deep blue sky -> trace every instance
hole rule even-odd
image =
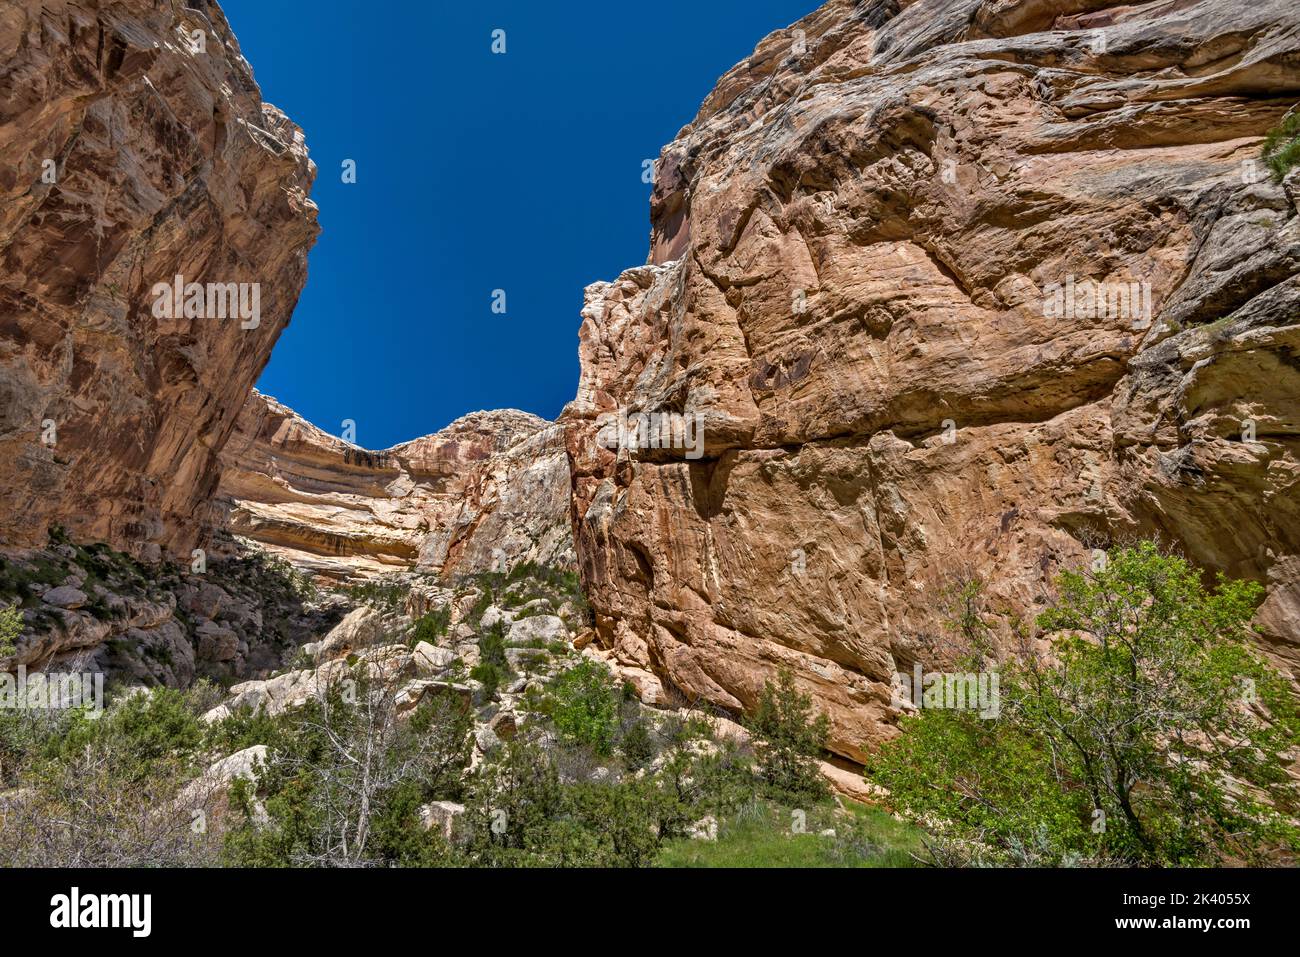
[[[582,288],[646,261],[649,186],[641,181],[642,166],[690,120],[721,74],[751,53],[758,40],[815,9],[820,0],[660,0],[653,4],[630,2],[361,2],[357,0],[221,0],[265,96],[302,126],[319,172],[313,194],[324,230],[311,256],[307,287],[258,387],[337,435],[345,418],[357,421],[356,443],[376,450],[437,430],[470,410],[516,407],[553,419],[575,392]],[[507,315],[492,314],[492,291],[506,290]],[[357,184],[340,182],[344,159],[357,162]],[[507,54],[491,53],[491,33],[506,30]]]

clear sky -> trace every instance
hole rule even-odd
[[[720,75],[751,53],[758,40],[815,9],[819,0],[659,0],[654,4],[613,0],[482,2],[324,0],[220,0],[266,97],[302,126],[319,171],[313,194],[324,230],[310,258],[309,280],[290,324],[258,386],[330,433],[340,434],[344,418],[356,421],[356,444],[380,449],[439,429],[470,410],[515,407],[552,419],[574,395],[578,375],[577,334],[583,287],[646,261],[650,186],[642,182],[642,166],[692,118]],[[356,184],[342,183],[343,160],[356,161]],[[506,54],[492,53],[493,30],[505,30]],[[505,290],[505,315],[492,312],[493,291]]]

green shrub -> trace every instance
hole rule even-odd
[[[193,756],[201,748],[205,735],[205,729],[191,695],[171,688],[155,688],[146,693],[136,693],[113,705],[97,717],[84,710],[74,711],[61,739],[53,745],[51,759],[65,759],[94,745],[102,745],[113,758],[118,775],[130,780],[138,780],[149,775],[155,762]]]
[[[260,744],[275,747],[282,745],[281,730],[284,724],[283,720],[269,715],[266,710],[255,711],[246,705],[239,708],[222,720],[208,725],[205,740],[205,747],[214,753],[229,754]]]
[[[655,756],[654,743],[646,722],[641,718],[631,724],[623,734],[620,746],[625,764],[632,771],[638,770],[648,765]]]
[[[566,790],[568,808],[597,839],[594,848],[586,850],[583,860],[574,862],[576,866],[648,867],[658,855],[671,814],[670,798],[650,780],[629,778],[618,782],[579,782]]]
[[[32,768],[47,755],[56,751],[68,724],[73,719],[73,712],[67,710],[14,708],[0,708],[0,792],[18,785],[20,774]]]
[[[16,653],[16,640],[20,636],[24,622],[22,614],[17,607],[7,607],[0,610],[0,659],[11,657]]]
[[[543,751],[525,736],[518,736],[500,749],[494,759],[485,763],[471,786],[466,804],[467,839],[471,854],[484,865],[512,866],[541,863],[545,860],[547,846],[551,843],[550,828],[552,819],[560,817],[563,810],[563,788],[557,772]]]
[[[1288,684],[1250,645],[1250,621],[1261,591],[1257,584],[1220,579],[1212,590],[1186,561],[1145,543],[1111,550],[1103,568],[1061,576],[1057,601],[1037,621],[1053,641],[1053,654],[1045,659],[1029,654],[1000,666],[999,718],[982,720],[975,711],[928,708],[903,723],[905,733],[885,746],[867,768],[870,777],[890,790],[895,806],[934,824],[948,861],[1038,865],[1083,862],[1147,865],[1187,865],[1264,860],[1280,846],[1300,847],[1292,820],[1300,803],[1300,792],[1286,773],[1284,756],[1300,739],[1296,700]]]
[[[436,646],[439,638],[446,635],[450,623],[451,611],[450,606],[443,606],[424,615],[416,621],[411,633],[410,642],[411,646],[422,641]]]
[[[657,776],[659,782],[671,799],[664,807],[662,831],[665,837],[682,836],[691,823],[709,814],[720,815],[731,813],[753,799],[755,791],[755,775],[751,756],[734,741],[726,740],[708,745],[703,743],[712,740],[696,738],[681,741],[670,749]]]
[[[1281,181],[1290,170],[1300,163],[1300,110],[1292,109],[1280,123],[1266,134],[1261,153],[1263,161],[1269,168],[1275,180]]]
[[[544,710],[562,736],[569,742],[589,746],[599,755],[606,756],[612,752],[618,725],[621,689],[605,666],[591,659],[585,659],[555,678],[549,686]]]
[[[749,723],[757,757],[758,773],[768,794],[774,798],[796,805],[825,798],[829,792],[818,768],[818,760],[824,749],[829,730],[829,720],[825,714],[814,715],[812,697],[797,690],[791,670],[783,668],[778,671],[776,684],[766,680],[756,710]]]
[[[486,694],[490,696],[511,677],[512,673],[506,654],[506,642],[504,628],[502,622],[497,622],[490,628],[481,633],[478,640],[480,655],[479,663],[470,670],[470,677],[482,683]]]
[[[657,857],[665,832],[665,816],[672,799],[656,782],[645,779],[563,782],[550,755],[534,743],[520,736],[507,744],[481,771],[467,799],[466,849],[471,862],[484,866],[606,867],[647,867]]]

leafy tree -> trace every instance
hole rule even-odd
[[[798,690],[792,672],[787,668],[780,668],[775,684],[766,680],[749,727],[753,735],[759,776],[771,797],[796,804],[823,799],[827,793],[827,787],[818,769],[818,761],[829,733],[829,718],[823,713],[815,715],[811,696]]]
[[[1028,648],[1000,668],[1000,719],[983,721],[974,711],[926,709],[904,722],[905,733],[882,749],[868,773],[890,791],[896,806],[937,823],[948,850],[967,858],[1031,864],[1092,860],[1154,865],[1188,865],[1236,860],[1259,861],[1280,844],[1300,848],[1300,836],[1290,821],[1300,803],[1300,792],[1286,773],[1286,753],[1300,741],[1300,720],[1291,687],[1253,650],[1249,623],[1262,590],[1256,583],[1220,579],[1212,590],[1186,561],[1147,542],[1112,550],[1095,570],[1062,575],[1058,600],[1038,618],[1039,629],[1051,638],[1050,655],[1033,654]]]

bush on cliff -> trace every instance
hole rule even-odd
[[[16,642],[21,633],[23,625],[23,616],[17,607],[7,607],[0,610],[0,659],[8,658],[16,653]]]
[[[1296,700],[1288,683],[1250,645],[1250,621],[1261,590],[1257,584],[1222,578],[1212,590],[1185,560],[1143,543],[1113,550],[1090,571],[1065,573],[1059,581],[1059,598],[1038,619],[1039,628],[1052,642],[1050,655],[1033,654],[1026,647],[1000,667],[998,718],[987,719],[975,711],[926,708],[903,722],[905,734],[886,745],[868,767],[868,776],[890,790],[895,806],[934,826],[941,860],[1029,865],[1118,862],[1139,865],[1186,865],[1266,861],[1275,851],[1300,848],[1300,836],[1291,822],[1300,806],[1300,793],[1286,772],[1286,755],[1300,740]]]
[[[1300,109],[1292,109],[1280,123],[1266,134],[1262,149],[1262,156],[1265,163],[1269,168],[1275,180],[1281,181],[1290,170],[1300,163]]]
[[[500,621],[480,634],[478,641],[480,660],[470,671],[470,677],[483,685],[484,693],[490,697],[511,677],[512,671],[506,653],[506,640],[504,628]]]

